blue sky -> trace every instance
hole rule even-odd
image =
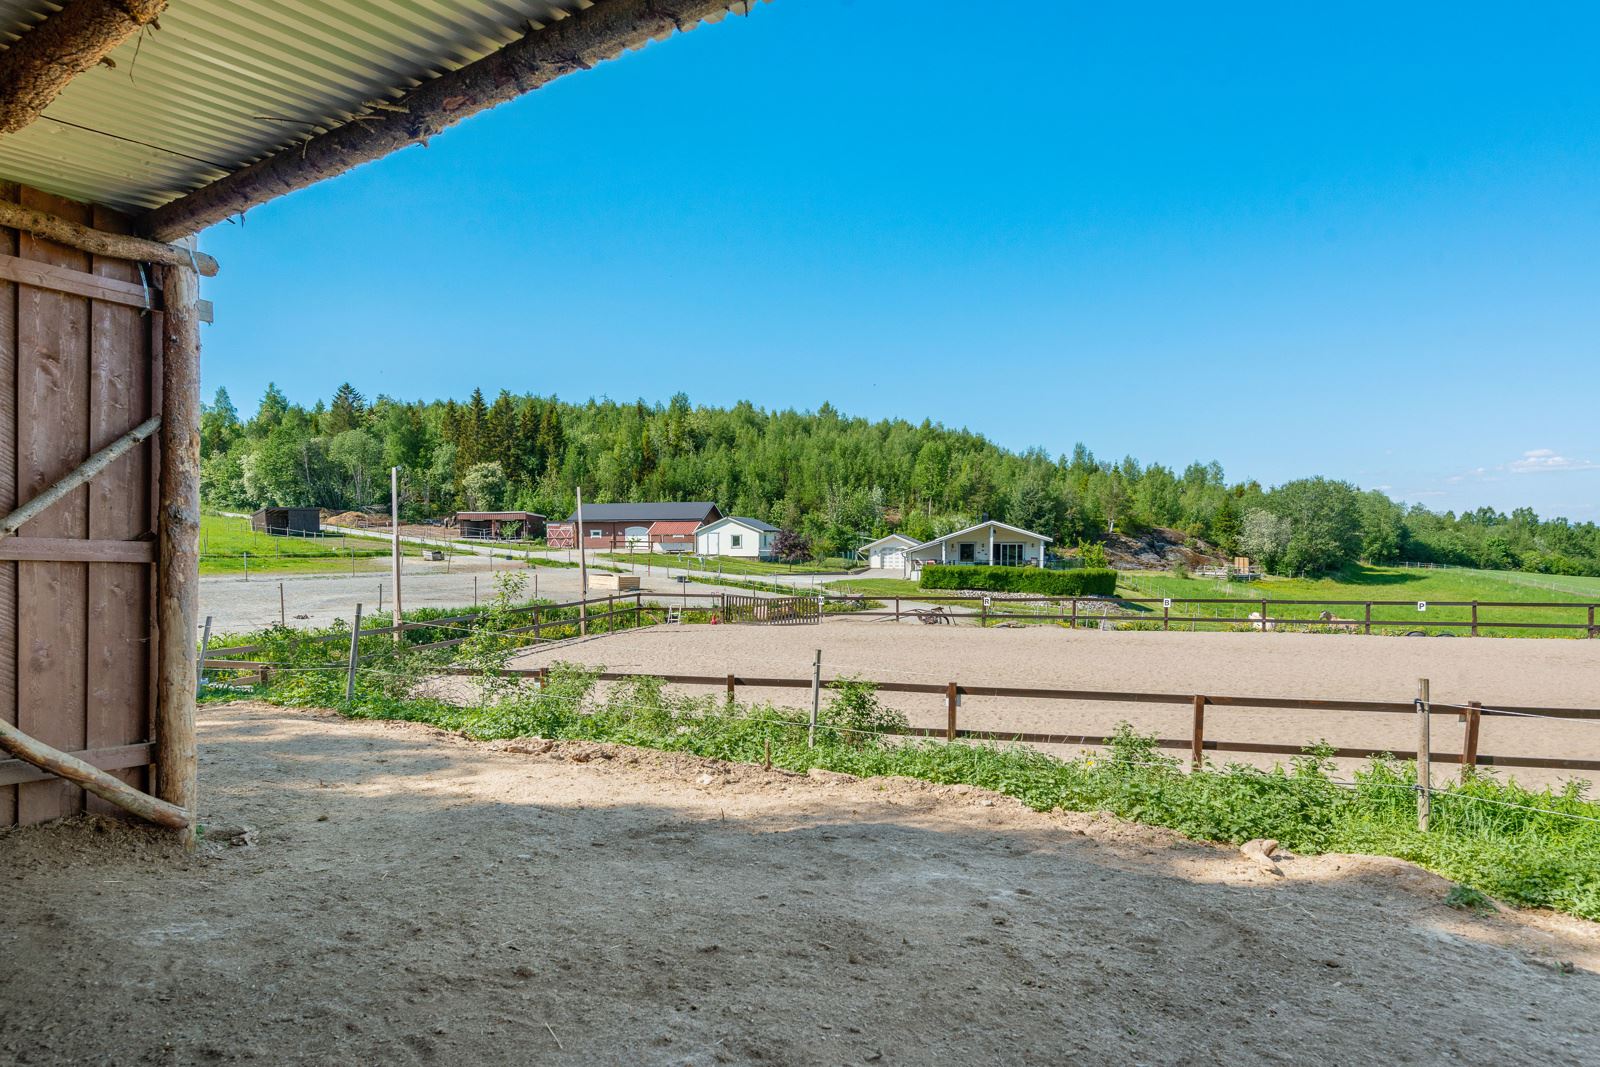
[[[263,207],[203,238],[225,267],[206,287],[219,319],[205,336],[206,390],[224,385],[247,412],[270,379],[307,404],[348,379],[369,395],[464,398],[473,388],[664,401],[680,389],[700,403],[813,408],[828,400],[847,413],[964,425],[1010,447],[1065,452],[1079,439],[1100,455],[1180,465],[1198,457],[1269,484],[1319,472],[1439,509],[1530,504],[1543,514],[1600,520],[1600,65],[1600,8],[1481,5],[1041,4],[985,8],[933,0],[781,0],[625,57],[470,120],[430,143]]]

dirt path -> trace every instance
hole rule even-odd
[[[1040,814],[976,790],[902,781],[800,776],[594,745],[472,744],[421,726],[366,723],[249,704],[202,711],[205,820],[257,828],[254,847],[207,845],[185,857],[115,824],[76,823],[1,834],[0,1062],[37,1064],[352,1063],[418,1064],[1285,1063],[1592,1064],[1600,1031],[1600,927],[1555,915],[1472,917],[1443,907],[1444,882],[1399,862],[1343,857],[1286,860],[1281,879],[1261,872],[1237,854],[1103,818]]]

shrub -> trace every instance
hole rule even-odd
[[[1087,568],[1064,571],[1049,570],[1035,567],[926,565],[922,568],[920,584],[923,589],[953,589],[1031,593],[1052,596],[1114,595],[1118,575],[1113,569]]]
[[[1083,567],[1088,568],[1107,568],[1109,564],[1105,548],[1102,544],[1079,540],[1077,547],[1077,553]]]

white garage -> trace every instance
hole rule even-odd
[[[858,551],[858,555],[866,559],[870,567],[877,569],[903,569],[906,561],[906,551],[917,544],[916,540],[899,533],[886,536],[863,546]]]

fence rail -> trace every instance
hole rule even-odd
[[[883,692],[943,695],[947,719],[945,727],[913,727],[885,732],[899,736],[1039,744],[1103,746],[1112,741],[1109,736],[1072,733],[966,729],[959,726],[958,715],[962,696],[1189,706],[1193,711],[1193,729],[1189,738],[1158,738],[1158,747],[1190,751],[1192,764],[1198,766],[1205,751],[1292,755],[1304,753],[1305,745],[1220,740],[1204,736],[1204,710],[1208,707],[1257,708],[1292,711],[1347,711],[1417,715],[1419,701],[1381,701],[1086,690],[969,685],[953,681],[942,684],[887,681],[868,683]],[[1476,702],[1464,705],[1431,704],[1426,711],[1431,716],[1456,715],[1464,720],[1463,749],[1458,753],[1429,751],[1430,760],[1470,767],[1484,766],[1586,771],[1600,771],[1600,760],[1501,755],[1478,752],[1477,742],[1480,718],[1537,716],[1572,721],[1600,722],[1600,708],[1488,707]],[[739,687],[755,689],[811,689],[812,679],[735,675],[711,676],[602,671],[596,677],[603,682],[649,677],[667,683],[721,688],[732,701]],[[1333,757],[1367,759],[1384,756],[1415,760],[1418,750],[1403,750],[1339,747],[1331,751]],[[549,667],[501,670],[501,676],[536,678],[543,684],[549,678]],[[466,676],[479,673],[468,668],[444,668],[439,673]],[[840,680],[824,681],[828,687]]]

